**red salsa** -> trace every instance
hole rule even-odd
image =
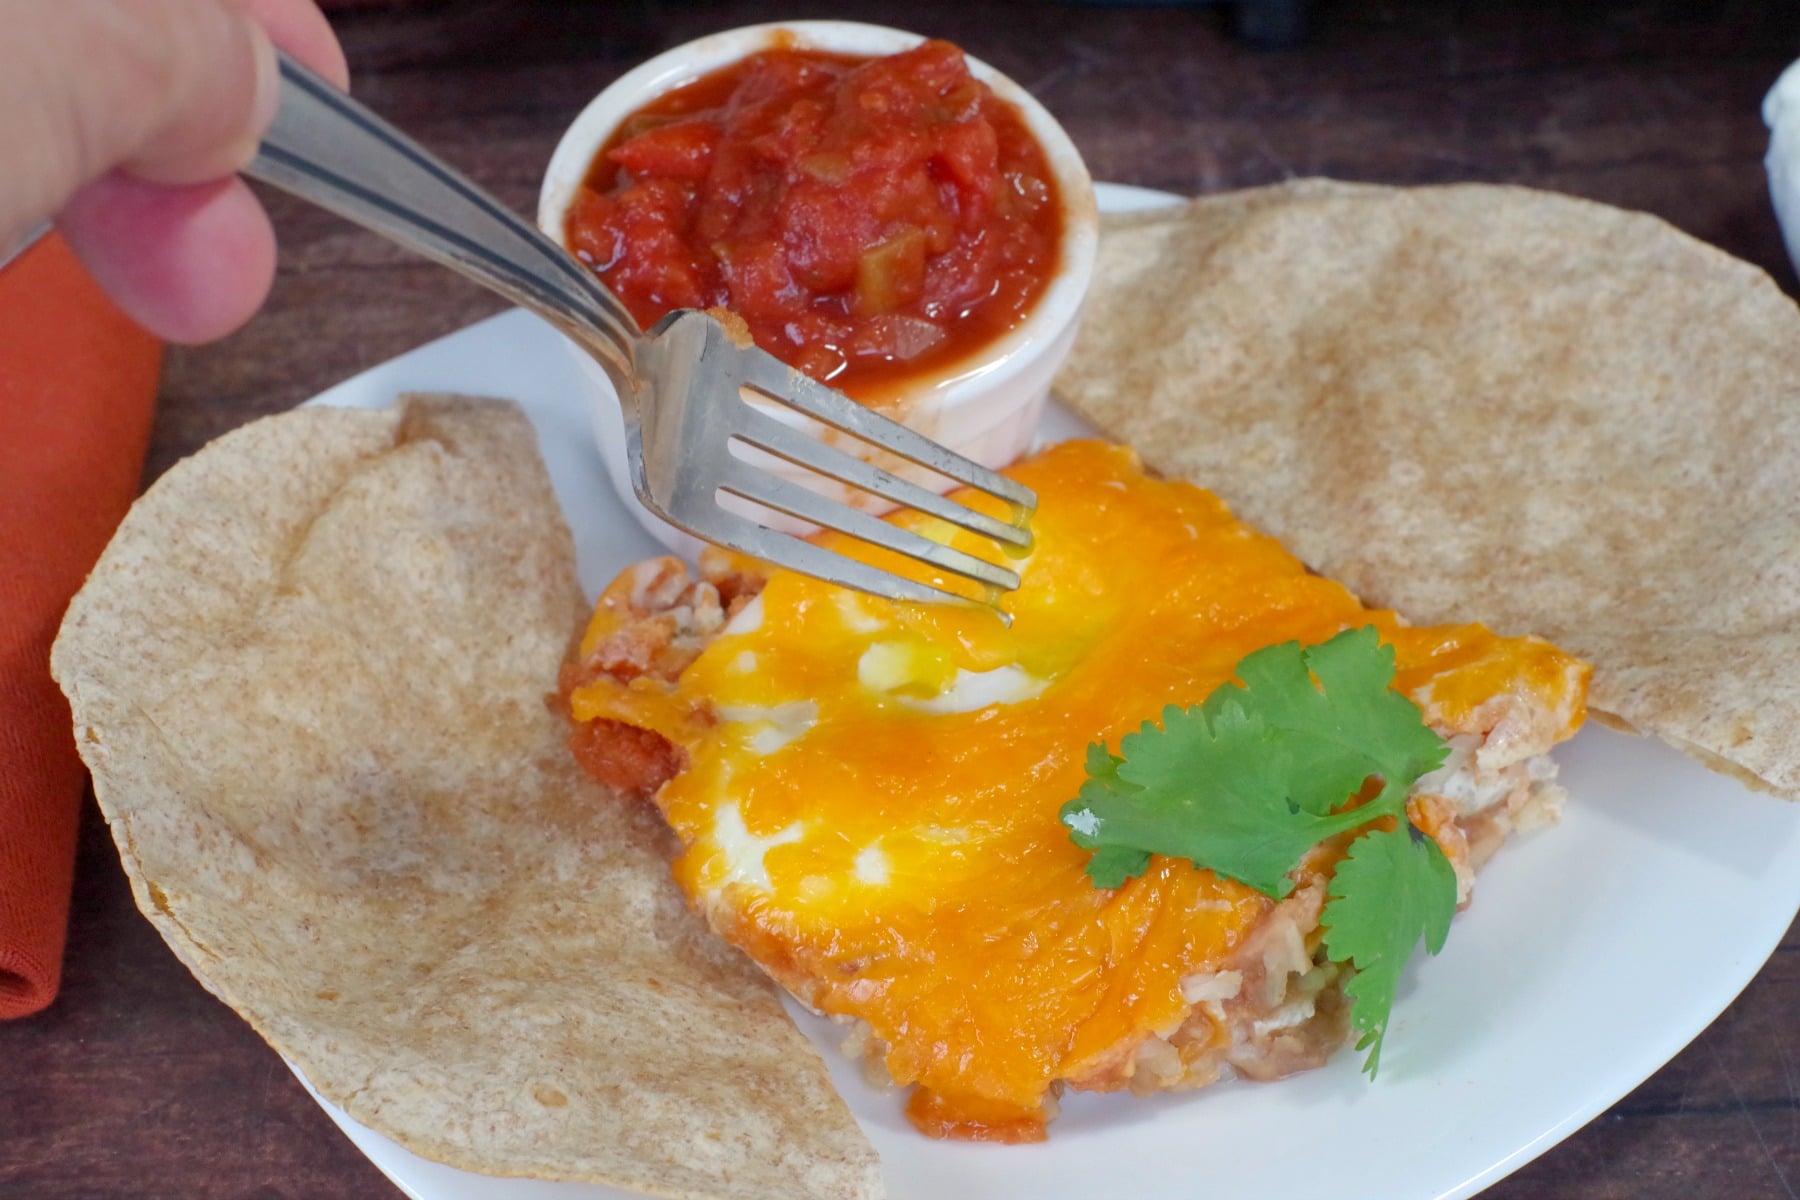
[[[727,307],[742,317],[758,345],[813,376],[867,400],[879,399],[901,378],[952,366],[1020,323],[1054,272],[1063,219],[1057,189],[1042,149],[1019,112],[971,76],[961,50],[945,41],[929,41],[901,54],[871,60],[775,46],[664,95],[628,118],[594,163],[567,216],[566,241],[647,327],[674,309]]]

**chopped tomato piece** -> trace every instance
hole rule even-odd
[[[655,731],[613,720],[597,719],[577,725],[569,738],[570,747],[581,767],[593,777],[621,793],[636,799],[646,799],[682,769],[684,761],[680,750]]]

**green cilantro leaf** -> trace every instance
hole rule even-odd
[[[1098,887],[1116,888],[1147,870],[1151,857],[1149,852],[1114,845],[1098,847],[1089,863],[1087,873]]]
[[[1349,630],[1318,646],[1283,643],[1248,655],[1236,668],[1244,686],[1225,685],[1197,707],[1165,709],[1160,729],[1152,722],[1123,737],[1117,756],[1097,744],[1088,751],[1089,778],[1060,814],[1076,845],[1097,851],[1087,870],[1097,886],[1116,886],[1147,867],[1150,854],[1177,855],[1277,898],[1291,890],[1289,874],[1308,850],[1325,838],[1402,810],[1406,791],[1417,778],[1441,763],[1446,750],[1409,699],[1391,690],[1395,656],[1371,628]],[[1373,775],[1383,780],[1377,799],[1352,811],[1333,813]]]
[[[1380,1050],[1402,969],[1422,936],[1430,955],[1442,950],[1458,900],[1455,872],[1436,842],[1404,825],[1397,829],[1374,831],[1356,839],[1334,873],[1322,918],[1326,950],[1332,960],[1354,965],[1356,974],[1344,987],[1352,1002],[1352,1022],[1362,1036],[1356,1047],[1369,1052],[1363,1069],[1373,1078],[1377,1072]]]
[[[1415,780],[1441,765],[1448,752],[1445,743],[1425,724],[1416,704],[1392,688],[1396,668],[1394,648],[1381,642],[1373,626],[1346,630],[1323,643],[1307,647],[1289,641],[1246,655],[1235,671],[1243,686],[1217,688],[1202,707],[1210,715],[1235,702],[1267,726],[1270,741],[1285,757],[1290,800],[1306,811],[1322,815],[1339,805],[1371,775],[1382,778],[1381,809],[1403,798]]]
[[[1325,953],[1356,971],[1345,986],[1367,1071],[1373,1078],[1401,971],[1422,936],[1430,954],[1441,950],[1456,906],[1455,872],[1435,842],[1414,831],[1404,817],[1406,793],[1420,777],[1442,765],[1448,749],[1408,698],[1392,690],[1396,657],[1372,628],[1360,628],[1307,648],[1292,642],[1259,650],[1237,664],[1238,683],[1222,686],[1198,706],[1165,709],[1160,726],[1149,722],[1123,737],[1116,755],[1100,743],[1088,747],[1086,782],[1060,814],[1074,844],[1093,851],[1086,872],[1099,887],[1119,887],[1148,868],[1153,853],[1180,857],[1277,898],[1291,890],[1290,873],[1318,842],[1387,817],[1399,825],[1356,837],[1334,873],[1322,919]],[[1373,778],[1381,789],[1360,806],[1343,808]]]
[[[1183,857],[1273,896],[1283,896],[1292,888],[1288,874],[1306,851],[1331,833],[1355,828],[1371,819],[1367,812],[1323,816],[1293,805],[1286,785],[1289,757],[1261,722],[1230,702],[1209,720],[1198,708],[1165,710],[1161,729],[1151,724],[1121,739],[1122,754],[1102,774],[1089,777],[1076,800],[1065,806],[1062,817],[1077,845],[1097,850],[1087,872],[1098,886],[1114,886],[1118,875],[1142,873],[1152,852]],[[1340,802],[1354,792],[1364,776],[1360,775],[1339,794]]]
[[[1088,748],[1086,766],[1089,776],[1080,793],[1081,798],[1064,806],[1063,819],[1070,826],[1072,840],[1081,848],[1095,850],[1087,868],[1088,874],[1098,887],[1117,888],[1149,867],[1150,855],[1147,851],[1116,843],[1106,844],[1088,836],[1089,820],[1079,814],[1071,818],[1071,813],[1088,811],[1093,805],[1106,806],[1108,794],[1129,795],[1141,790],[1119,778],[1117,769],[1124,760],[1108,751],[1103,743],[1093,743]]]

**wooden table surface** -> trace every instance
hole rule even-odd
[[[1534,185],[1646,210],[1765,268],[1794,290],[1765,191],[1759,99],[1788,60],[1800,55],[1800,5],[1788,0],[1457,2],[1453,0],[1322,0],[1309,43],[1296,51],[1256,52],[1235,44],[1220,9],[1066,4],[1043,0],[865,0],[785,9],[737,1],[461,0],[400,9],[361,7],[336,19],[363,98],[523,212],[533,210],[540,173],[562,128],[591,96],[637,60],[705,32],[778,16],[835,15],[901,25],[953,39],[1023,83],[1062,119],[1098,177],[1193,194],[1314,174],[1395,184],[1473,180]],[[134,909],[111,845],[90,801],[78,868],[64,994],[45,1015],[0,1026],[0,1197],[383,1197],[399,1195],[333,1126],[256,1035],[191,979]],[[1566,1200],[1795,1197],[1800,1184],[1800,930],[1791,930],[1762,973],[1705,1034],[1616,1107],[1488,1192],[1493,1198]],[[236,424],[287,407],[352,374],[497,310],[493,297],[319,212],[279,199],[270,202],[282,243],[281,274],[267,312],[224,344],[170,354],[145,480]],[[1681,971],[1681,945],[1669,945],[1669,971]]]

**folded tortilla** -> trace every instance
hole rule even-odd
[[[1153,467],[1209,487],[1307,563],[1366,599],[1426,624],[1480,620],[1504,633],[1538,633],[1595,664],[1590,708],[1620,724],[1661,738],[1754,786],[1800,796],[1800,347],[1800,312],[1765,274],[1648,216],[1559,195],[1493,185],[1390,189],[1305,180],[1113,220],[1106,227],[1082,331],[1056,388],[1071,406],[1108,433],[1134,444]]]
[[[352,1117],[427,1158],[487,1174],[592,1181],[671,1198],[874,1197],[883,1193],[874,1154],[765,978],[689,913],[669,875],[661,819],[587,781],[564,746],[565,722],[547,703],[568,642],[585,614],[568,534],[524,416],[508,402],[416,397],[383,412],[314,408],[265,419],[225,436],[170,471],[135,505],[66,617],[53,662],[139,906],[191,971]]]

